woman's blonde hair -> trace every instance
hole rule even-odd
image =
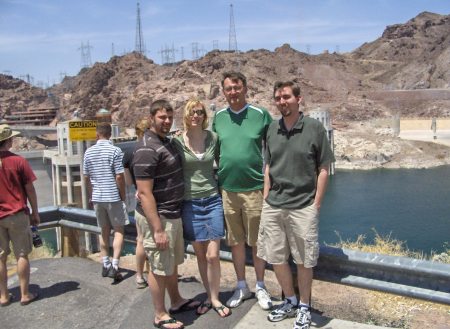
[[[149,126],[149,120],[145,118],[146,119],[141,119],[135,126],[135,133],[138,139],[141,139],[143,136],[147,128],[148,130]]]
[[[184,109],[183,120],[183,125],[185,130],[186,130],[190,127],[191,117],[191,111],[196,107],[201,106],[203,113],[204,113],[202,125],[202,129],[207,129],[208,127],[209,122],[208,117],[205,106],[204,105],[200,100],[196,99],[192,99],[187,102],[187,103]]]

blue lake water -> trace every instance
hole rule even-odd
[[[321,211],[320,224],[320,242],[333,243],[338,242],[339,238],[335,232],[339,232],[343,240],[349,239],[354,240],[361,234],[367,235],[366,241],[371,242],[374,237],[373,228],[381,235],[391,235],[391,237],[405,242],[408,248],[412,250],[422,251],[428,254],[433,250],[440,252],[446,249],[445,244],[450,242],[450,166],[444,166],[431,169],[386,169],[363,171],[348,171],[338,170],[335,176],[330,177],[328,188]]]
[[[349,171],[338,170],[335,176],[330,177],[326,195],[322,206],[320,218],[320,242],[331,244],[339,242],[337,231],[344,241],[348,239],[355,241],[358,235],[365,234],[367,242],[372,242],[375,235],[372,229],[376,230],[382,236],[389,235],[393,238],[404,241],[409,249],[423,252],[428,254],[432,251],[441,252],[450,246],[450,165],[431,169],[405,169],[389,170],[385,169],[364,171],[353,170]],[[54,234],[50,232],[43,232],[43,238],[56,248]],[[134,246],[128,246],[126,252],[133,252]]]

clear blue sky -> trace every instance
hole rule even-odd
[[[215,0],[140,0],[142,28],[148,57],[161,64],[161,49],[174,46],[176,50],[176,60],[180,60],[182,46],[185,59],[192,59],[192,43],[198,43],[199,48],[209,52],[213,47],[213,41],[217,40],[219,49],[228,50],[230,17],[230,2],[234,7],[234,17],[238,49],[244,51],[263,48],[271,50],[287,42],[295,49],[314,54],[325,50],[345,52],[350,51],[364,43],[380,37],[386,26],[405,22],[424,11],[450,15],[450,0],[237,0],[233,1]],[[77,75],[81,67],[81,43],[91,43],[90,52],[92,63],[109,61],[114,43],[114,55],[120,55],[135,49],[136,19],[136,1],[124,0],[0,0],[0,73],[7,73],[17,77],[30,74],[36,83],[52,84],[59,82],[61,74]]]

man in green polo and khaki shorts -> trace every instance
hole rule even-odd
[[[264,285],[264,278],[265,262],[256,255],[256,248],[262,204],[263,174],[263,164],[262,149],[267,129],[272,120],[270,115],[265,109],[246,103],[247,83],[246,78],[241,72],[226,72],[223,76],[222,85],[224,96],[230,106],[216,112],[213,122],[213,130],[218,134],[220,146],[219,174],[219,186],[222,192],[224,214],[227,227],[227,241],[231,248],[234,266],[238,282],[233,295],[226,303],[228,307],[237,307],[245,300],[252,296],[247,284],[245,276],[245,265],[246,261],[245,244],[252,247],[253,260],[257,280],[255,292],[260,306],[267,311],[272,307],[271,298]]]

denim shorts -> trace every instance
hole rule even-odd
[[[182,215],[184,238],[188,242],[197,241],[197,242],[221,239],[224,237],[224,221],[222,200],[219,194],[213,196],[198,199],[186,200],[183,202]]]

